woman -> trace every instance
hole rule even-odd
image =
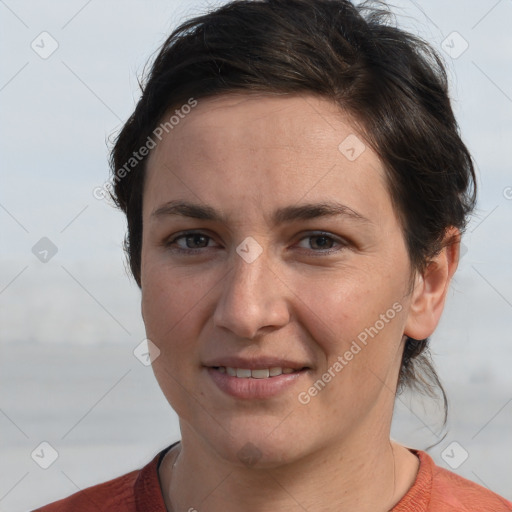
[[[395,394],[407,385],[440,385],[427,354],[427,344],[440,319],[450,281],[457,268],[460,238],[476,200],[475,176],[470,155],[460,138],[449,100],[445,70],[433,50],[421,40],[388,24],[385,10],[355,7],[346,0],[234,1],[182,25],[167,39],[154,63],[136,109],[120,133],[112,152],[113,198],[128,218],[126,247],[132,272],[142,292],[142,309],[155,376],[166,398],[179,416],[182,437],[139,470],[85,490],[39,510],[179,511],[284,510],[381,512],[426,511],[511,511],[512,504],[486,489],[436,466],[426,452],[405,447],[389,439]]]

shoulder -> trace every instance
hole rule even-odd
[[[512,503],[486,488],[474,482],[464,478],[454,473],[436,465],[432,461],[433,471],[431,504],[432,510],[455,510],[463,512],[480,512],[484,511],[495,512],[512,512]]]
[[[174,443],[160,452],[147,464],[141,469],[135,470],[111,480],[86,488],[58,501],[49,504],[35,510],[32,512],[88,512],[92,510],[96,512],[135,512],[139,510],[151,510],[155,512],[166,511],[160,486],[158,468],[160,462],[167,451],[178,443]]]
[[[135,501],[134,485],[141,470],[136,470],[108,481],[86,488],[58,501],[51,503],[36,510],[35,512],[77,512],[94,510],[103,511],[116,511],[131,512],[136,510]]]
[[[411,508],[414,510],[430,512],[512,512],[512,503],[484,487],[436,465],[431,456],[423,451],[410,449],[420,460],[420,465],[416,481],[404,500],[404,504],[410,499],[409,505],[422,503],[421,508]],[[405,508],[404,510],[412,510]]]

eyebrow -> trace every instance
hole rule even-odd
[[[271,224],[274,226],[299,220],[308,220],[326,217],[343,217],[363,224],[374,225],[372,221],[349,207],[340,203],[331,201],[327,202],[312,203],[282,207],[274,211],[271,217]],[[177,216],[228,223],[225,215],[210,206],[193,203],[185,201],[170,201],[159,207],[151,214],[151,218],[156,219],[171,216]]]

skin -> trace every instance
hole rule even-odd
[[[390,510],[411,488],[418,470],[418,458],[389,437],[398,373],[406,335],[421,340],[431,335],[439,322],[451,278],[457,268],[459,243],[446,246],[422,275],[415,275],[413,292],[409,289],[410,264],[400,224],[385,185],[383,164],[369,146],[352,162],[337,147],[351,134],[363,141],[348,117],[328,100],[311,95],[270,96],[251,94],[230,94],[198,101],[198,105],[166,135],[149,156],[143,200],[142,311],[148,337],[160,351],[152,366],[163,393],[180,418],[182,442],[167,454],[158,470],[167,510],[230,511],[243,510],[330,511],[384,512]],[[227,395],[214,384],[202,364],[210,358],[232,355],[244,357],[269,355],[307,362],[310,370],[285,391],[267,400],[242,400]],[[346,352],[359,334],[378,320],[397,302],[402,308],[306,406],[298,401],[298,393],[306,391]],[[269,220],[277,207],[336,200],[370,220],[367,224],[343,217],[324,217],[273,225]],[[168,215],[158,217],[151,214],[171,199],[209,205],[225,214],[225,222]],[[257,241],[263,252],[249,264],[235,250],[249,236]],[[165,243],[187,230],[199,230],[206,238],[181,239],[165,247]],[[257,456],[251,465],[240,459],[240,450],[249,445]],[[195,255],[177,253],[177,247],[194,249]],[[446,236],[461,234],[453,227]],[[331,238],[323,239],[318,232],[325,232]]]

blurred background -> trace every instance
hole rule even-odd
[[[186,19],[226,2],[141,0],[72,0],[51,2],[0,0],[1,65],[0,74],[0,153],[0,511],[26,511],[140,467],[180,436],[178,423],[142,357],[145,334],[140,312],[140,291],[128,275],[122,245],[126,224],[122,214],[92,193],[108,179],[108,139],[115,135],[132,111],[140,93],[137,81],[146,63],[174,27]],[[440,434],[441,416],[432,403],[405,395],[397,400],[392,438],[420,450],[438,442],[429,452],[437,463],[512,500],[512,242],[511,238],[512,200],[511,144],[512,136],[512,4],[509,0],[393,1],[399,25],[427,39],[445,59],[451,83],[451,95],[463,138],[476,160],[480,192],[477,210],[464,238],[459,268],[454,278],[440,326],[432,338],[432,352],[451,404],[446,438]]]

